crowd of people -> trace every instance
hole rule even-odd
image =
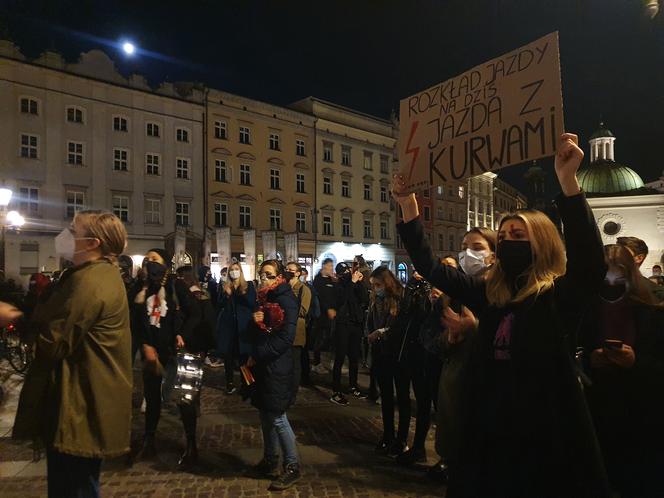
[[[330,376],[332,404],[342,407],[359,402],[380,402],[383,430],[374,451],[406,466],[428,461],[425,443],[434,419],[437,463],[427,469],[429,477],[447,483],[448,497],[610,497],[617,492],[624,498],[664,496],[664,483],[657,472],[664,467],[664,288],[658,264],[648,278],[639,272],[649,250],[637,237],[619,237],[617,243],[603,247],[594,218],[575,177],[583,156],[575,135],[563,134],[554,165],[562,192],[556,201],[565,237],[548,217],[534,210],[520,210],[502,219],[498,231],[475,227],[465,235],[461,254],[435,258],[424,233],[415,196],[406,191],[404,178],[395,176],[392,193],[404,216],[398,228],[415,269],[405,286],[387,266],[373,268],[360,256],[347,263],[325,259],[313,281],[298,262],[264,261],[255,280],[248,280],[237,261],[223,269],[218,282],[207,267],[171,269],[172,256],[161,248],[149,251],[136,277],[130,263],[115,264],[126,245],[126,233],[120,220],[108,213],[82,211],[56,241],[57,252],[74,263],[55,284],[33,277],[29,313],[36,353],[21,395],[13,436],[39,440],[47,449],[49,497],[98,496],[101,459],[129,453],[131,463],[157,455],[157,431],[162,404],[170,399],[180,350],[192,353],[210,368],[225,367],[225,394],[247,398],[258,409],[264,444],[263,458],[251,470],[252,476],[273,478],[270,490],[286,490],[302,478],[297,442],[287,414],[300,389]],[[200,411],[200,392],[192,399],[176,399],[187,442],[178,464],[186,468],[197,465],[197,421]],[[130,449],[132,366],[140,353],[144,404],[144,433],[135,447]],[[1,304],[0,316],[5,323],[22,313],[10,304]],[[358,380],[361,365],[368,365],[369,383],[364,390]],[[415,433],[409,441],[413,393]]]

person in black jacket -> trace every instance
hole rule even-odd
[[[319,300],[321,313],[312,329],[313,335],[310,348],[313,352],[313,366],[310,370],[320,375],[326,372],[321,362],[321,352],[327,345],[330,341],[337,313],[339,290],[339,284],[335,274],[333,260],[327,257],[322,263],[321,269],[314,279],[313,285]]]
[[[341,372],[346,356],[348,356],[349,370],[349,393],[357,399],[366,399],[367,395],[360,391],[358,384],[358,373],[365,316],[365,311],[368,304],[368,290],[362,282],[364,276],[357,270],[353,272],[348,264],[341,262],[336,267],[336,272],[339,283],[336,320],[334,331],[334,347],[335,355],[332,375],[333,381],[333,394],[329,401],[342,406],[348,406],[348,401],[341,391]]]
[[[130,293],[130,306],[132,334],[138,338],[143,351],[143,386],[146,403],[145,422],[145,432],[142,446],[133,460],[156,457],[155,436],[161,412],[162,396],[162,381],[167,370],[172,370],[174,364],[176,350],[184,347],[193,340],[194,331],[200,320],[200,312],[185,284],[170,273],[167,264],[171,259],[163,249],[151,249],[146,255],[144,273],[145,279],[137,281],[134,291]],[[195,404],[178,404],[187,440],[187,449],[180,460],[180,464],[190,463],[191,456],[195,454],[196,422],[197,415]]]
[[[557,149],[555,168],[563,194],[556,199],[564,227],[567,253],[554,224],[542,213],[523,209],[501,220],[496,260],[485,279],[470,277],[440,263],[433,255],[421,225],[415,195],[407,192],[404,176],[395,175],[392,194],[402,208],[404,222],[397,226],[415,267],[431,284],[479,313],[479,330],[465,338],[471,341],[463,392],[458,412],[463,443],[457,471],[450,473],[448,497],[607,497],[611,495],[592,421],[574,368],[564,315],[586,305],[590,296],[598,293],[606,272],[601,240],[595,220],[575,177],[583,157],[576,135],[562,134]]]
[[[609,269],[599,295],[589,307],[580,327],[586,368],[591,381],[585,389],[611,483],[622,498],[652,498],[664,496],[664,483],[660,474],[664,466],[664,402],[661,394],[664,390],[664,307],[658,306],[643,281],[630,251],[622,245],[609,245],[604,248]]]
[[[294,380],[294,368],[292,356],[292,348],[295,337],[299,311],[296,298],[290,285],[285,278],[283,265],[275,260],[267,260],[260,266],[261,283],[258,293],[258,307],[253,316],[253,352],[247,361],[246,366],[252,369],[256,381],[251,397],[252,404],[259,410],[264,442],[264,457],[253,470],[262,476],[273,476],[278,469],[280,449],[283,459],[283,473],[268,489],[275,491],[287,490],[300,479],[300,468],[295,436],[286,414],[287,409],[295,402],[297,390]]]

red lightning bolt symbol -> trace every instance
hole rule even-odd
[[[406,148],[406,154],[412,154],[412,159],[408,176],[408,181],[409,183],[419,154],[420,148],[419,146],[415,147],[411,147],[411,144],[419,123],[420,122],[416,121],[412,123],[410,134]]]

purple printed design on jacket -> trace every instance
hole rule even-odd
[[[511,335],[514,319],[514,314],[510,313],[504,317],[500,323],[495,336],[494,345],[494,359],[499,360],[510,360],[511,358],[510,348],[511,342]]]

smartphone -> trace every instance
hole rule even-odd
[[[621,350],[623,346],[623,340],[607,339],[604,342],[604,346],[606,349],[617,350]]]

